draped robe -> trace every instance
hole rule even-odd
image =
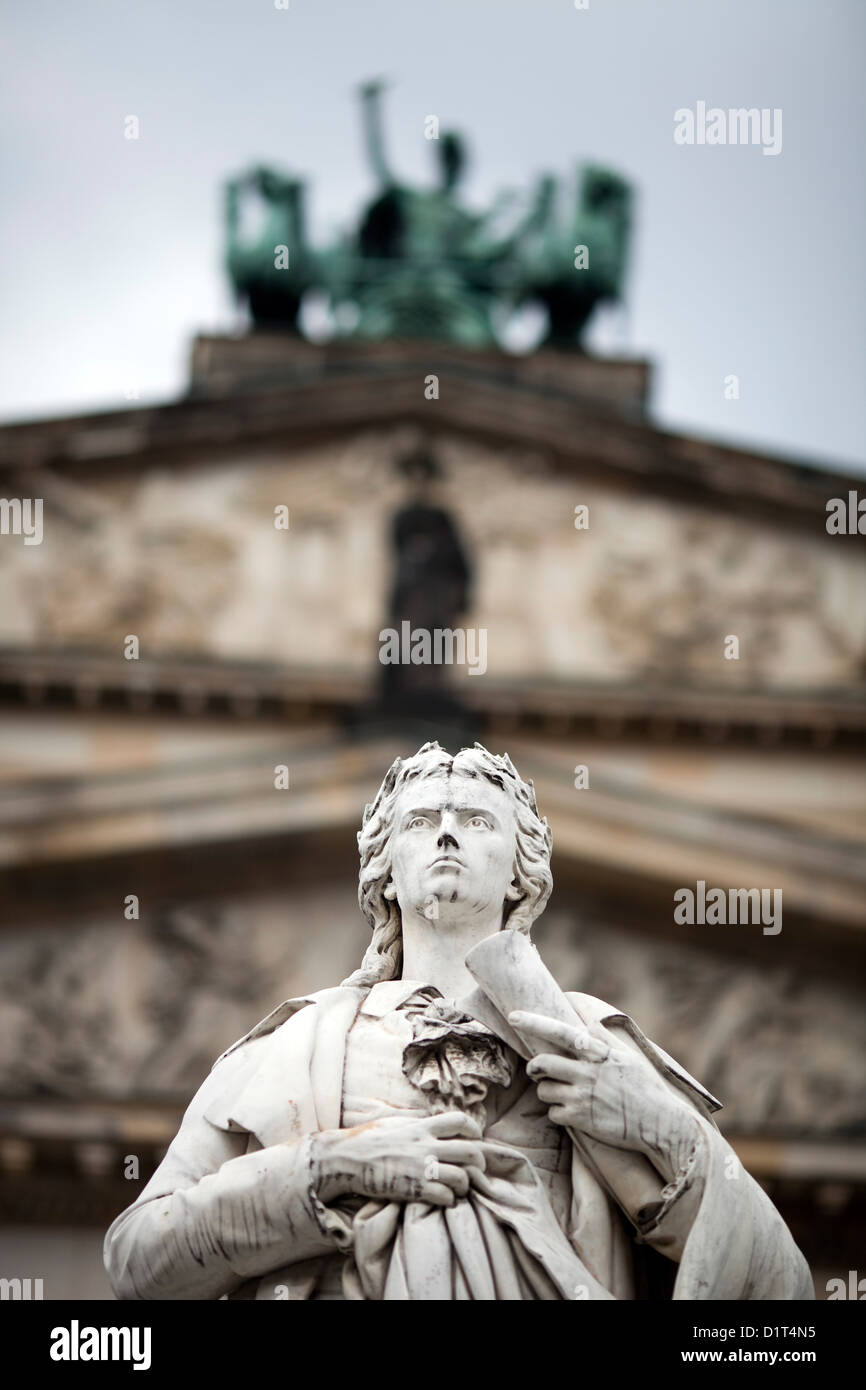
[[[659,1207],[636,1229],[567,1139],[570,1190],[565,1208],[555,1213],[529,1143],[512,1137],[534,1089],[514,1053],[513,1105],[484,1131],[485,1172],[473,1171],[469,1196],[447,1209],[355,1198],[323,1205],[312,1183],[311,1135],[342,1128],[347,1041],[369,991],[341,986],[285,1002],[219,1059],[191,1104],[164,1160],[136,1202],[115,1220],[105,1238],[105,1264],[116,1295],[124,1299],[313,1298],[337,1258],[343,1269],[343,1298],[448,1299],[807,1299],[814,1297],[808,1266],[771,1201],[741,1165],[711,1118],[720,1104],[626,1016],[589,995],[569,996],[594,1035],[628,1047],[689,1109],[689,1162],[666,1189],[659,1178]],[[418,983],[395,981],[373,990],[391,989],[398,1004],[418,990]],[[433,1109],[456,1108],[453,1097],[440,1095]]]

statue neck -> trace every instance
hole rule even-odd
[[[402,979],[421,981],[438,988],[446,1000],[458,1001],[475,988],[475,982],[464,964],[467,953],[483,940],[502,929],[502,910],[494,918],[480,917],[457,923],[430,922],[414,914],[404,914],[402,926],[403,946]]]

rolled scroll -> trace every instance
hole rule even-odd
[[[513,1010],[539,1014],[555,1021],[590,1029],[545,966],[536,948],[524,934],[505,929],[479,943],[467,955],[465,964],[480,988],[459,1003],[462,1008],[492,1029],[527,1061],[540,1053],[575,1056],[524,1030],[516,1031],[506,1021]],[[664,1181],[642,1153],[618,1149],[568,1127],[567,1132],[590,1168],[636,1227],[648,1221],[660,1206]]]

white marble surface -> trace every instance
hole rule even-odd
[[[361,968],[342,985],[288,1003],[222,1056],[196,1096],[164,1161],[137,1202],[114,1222],[105,1240],[106,1266],[121,1298],[338,1297],[349,1299],[630,1299],[644,1286],[642,1266],[660,1256],[669,1263],[675,1299],[811,1299],[809,1269],[767,1196],[742,1167],[712,1120],[719,1103],[616,1009],[588,995],[562,995],[524,939],[551,892],[549,830],[511,764],[476,747],[453,760],[434,744],[390,770],[360,832],[361,903],[374,934]],[[477,981],[523,1044],[520,1055],[461,1008]],[[426,1105],[422,1114],[405,1105],[407,1078]],[[385,1032],[357,1033],[358,1017],[380,1018]],[[357,1125],[359,1100],[372,1107]],[[470,974],[466,958],[485,964]]]

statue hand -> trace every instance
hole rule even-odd
[[[527,1075],[536,1083],[539,1099],[548,1106],[552,1122],[576,1130],[611,1146],[641,1151],[672,1178],[696,1136],[696,1115],[684,1098],[679,1100],[650,1064],[626,1047],[594,1038],[579,1022],[574,1027],[534,1014],[516,1011],[507,1020],[520,1032],[530,1034],[573,1056],[540,1052],[527,1065]]]
[[[324,1131],[313,1137],[314,1184],[321,1200],[328,1203],[346,1192],[389,1201],[419,1201],[438,1206],[452,1206],[458,1197],[466,1196],[469,1189],[469,1169],[486,1167],[479,1143],[483,1135],[477,1122],[462,1112],[455,1111],[417,1118],[387,1118],[345,1130]]]

